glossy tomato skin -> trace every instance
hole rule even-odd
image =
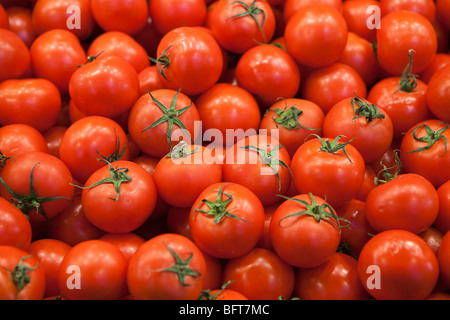
[[[8,29],[0,28],[0,45],[1,51],[0,68],[0,81],[17,78],[24,75],[30,66],[31,57],[29,49],[21,38],[14,32]]]
[[[130,232],[128,233],[106,233],[102,235],[99,239],[116,245],[126,258],[127,262],[129,262],[131,258],[137,250],[146,240],[140,236],[135,233]]]
[[[322,4],[331,6],[337,10],[342,13],[343,9],[343,4],[342,0],[283,0],[284,4],[282,5],[284,21],[288,21],[293,15],[306,6],[313,4]]]
[[[437,192],[433,185],[425,177],[412,173],[407,173],[398,176],[392,180],[379,185],[368,194],[366,201],[366,218],[375,231],[380,232],[395,229],[405,230],[417,234],[423,231],[432,225],[438,213],[439,207],[439,201]]]
[[[12,79],[4,81],[0,84],[0,123],[3,125],[23,123],[29,125],[42,132],[46,131],[56,124],[61,109],[62,101],[59,90],[53,83],[46,79]]]
[[[133,256],[130,261],[127,274],[127,281],[128,287],[133,298],[137,300],[196,300],[200,294],[203,285],[206,268],[205,260],[201,252],[195,243],[183,236],[169,233],[163,233],[148,240],[143,244],[139,248]],[[193,275],[187,275],[184,279],[184,285],[176,273],[166,269],[176,265],[174,253],[184,262],[191,257],[186,267],[193,271]]]
[[[446,102],[449,98],[450,78],[450,65],[446,65],[438,70],[431,78],[428,84],[427,97],[428,106],[433,114],[439,119],[443,121],[450,122],[450,108]]]
[[[130,161],[119,160],[104,166],[93,173],[86,182],[82,191],[82,203],[84,214],[89,221],[103,231],[111,233],[121,233],[132,232],[141,226],[148,218],[152,213],[155,207],[157,195],[156,187],[152,177],[146,170],[134,162]],[[122,181],[119,186],[119,190],[111,183],[105,183],[95,184],[105,179],[110,178],[117,175],[121,176],[113,181]],[[126,181],[119,173],[124,172],[128,176]],[[116,170],[112,174],[111,170]]]
[[[429,0],[421,0],[412,2],[408,1],[397,0],[391,1],[393,0],[380,0],[380,8],[382,17],[392,12],[404,10],[408,11],[412,11],[417,13],[423,16],[432,23],[435,19],[436,12],[436,8],[435,1]]]
[[[14,246],[18,248],[27,251],[31,243],[32,237],[32,228],[30,222],[20,210],[10,202],[6,198],[0,197],[0,228],[2,232],[0,236],[0,244],[5,245]]]
[[[258,197],[246,187],[235,183],[222,182],[213,184],[204,189],[192,206],[189,219],[189,227],[194,241],[199,247],[203,251],[217,258],[226,259],[236,258],[243,255],[251,250],[257,243],[263,231],[264,223],[264,209]],[[220,204],[221,210],[216,211],[214,204],[208,204],[205,200]],[[209,214],[201,211],[212,212]]]
[[[445,233],[450,230],[450,181],[448,181],[441,185],[437,190],[439,198],[439,211],[437,216],[434,222],[434,227],[438,229],[441,233]]]
[[[438,280],[439,274],[439,266],[438,261],[433,251],[424,240],[417,235],[408,231],[402,230],[388,230],[375,235],[364,247],[361,252],[358,262],[358,273],[362,283],[370,295],[377,300],[418,300],[425,299],[433,290]]]
[[[291,297],[294,289],[295,273],[293,267],[284,261],[272,251],[261,248],[255,248],[243,256],[234,259],[228,260],[224,268],[222,282],[225,283],[232,281],[226,288],[239,292],[251,300],[276,300],[280,297],[287,299]]]
[[[431,79],[432,76],[440,69],[450,63],[450,55],[446,53],[442,53],[438,52],[433,60],[429,65],[419,76],[420,80],[428,84]]]
[[[284,37],[287,50],[299,64],[313,68],[322,67],[336,62],[344,49],[347,41],[348,29],[345,19],[339,11],[329,5],[319,4],[312,4],[301,9],[290,18],[285,26]]]
[[[376,28],[368,28],[367,25],[368,21],[375,23],[373,19],[374,10],[373,8],[379,8],[379,1],[375,0],[360,0],[356,1],[345,1],[342,3],[343,11],[343,15],[347,23],[348,28],[349,32],[354,33],[362,37],[371,43],[374,43],[376,40]],[[372,11],[368,9],[372,8]],[[377,7],[370,7],[375,6]]]
[[[146,90],[153,91],[159,89],[163,89],[164,87],[159,77],[156,65],[152,65],[147,67],[146,67],[139,72],[138,74],[140,86],[140,90],[139,94],[140,96],[148,93],[148,91]]]
[[[406,132],[400,144],[400,159],[406,172],[420,174],[426,178],[437,188],[450,179],[450,169],[448,165],[450,161],[450,152],[448,151],[450,144],[450,133],[449,124],[436,119],[432,119],[419,122]],[[428,148],[429,142],[419,140],[434,135],[440,137],[433,142],[431,148],[422,150],[421,148]],[[429,135],[426,130],[430,130],[437,133]]]
[[[18,6],[9,7],[6,11],[9,19],[9,29],[15,33],[21,38],[29,49],[37,35],[32,23],[32,16],[33,12],[30,8]]]
[[[344,253],[336,252],[324,264],[311,268],[300,268],[296,269],[295,282],[295,287],[294,296],[302,300],[366,300],[371,298],[361,283],[358,273],[358,260]]]
[[[61,296],[68,300],[116,300],[123,296],[126,291],[126,283],[127,263],[126,259],[120,250],[114,245],[108,242],[100,240],[84,241],[72,247],[66,254],[61,262],[58,272],[58,285]]]
[[[410,49],[414,50],[416,54],[414,63],[411,70],[415,74],[422,72],[432,61],[437,51],[437,39],[435,30],[430,22],[423,16],[418,13],[411,11],[396,11],[388,14],[381,19],[380,23],[380,27],[377,31],[377,57],[381,67],[387,72],[393,75],[398,76],[402,74],[404,67],[408,62],[408,53]],[[415,36],[414,38],[410,37],[412,32]]]

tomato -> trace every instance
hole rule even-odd
[[[301,94],[304,99],[309,100],[320,106],[325,114],[338,102],[346,98],[352,97],[356,94],[362,98],[366,98],[367,92],[367,88],[363,79],[353,67],[339,62],[320,68],[314,68],[307,76],[303,78],[303,84],[301,88]]]
[[[14,32],[8,29],[0,28],[0,73],[0,82],[9,79],[19,78],[24,75],[30,66],[31,57],[29,49],[21,38]]]
[[[270,228],[270,223],[272,219],[274,213],[280,204],[277,201],[277,203],[270,205],[268,205],[264,206],[265,217],[264,221],[264,225],[263,232],[259,240],[255,246],[257,248],[263,248],[269,250],[274,251],[271,241],[270,236],[269,230]]]
[[[377,21],[373,18],[379,8],[379,1],[375,0],[359,0],[357,1],[344,1],[342,5],[343,7],[343,15],[346,21],[348,27],[348,31],[356,34],[373,44],[376,40]]]
[[[102,156],[108,158],[110,162],[117,160],[129,160],[129,151],[127,147],[127,137],[124,131],[118,123],[111,119],[99,116],[88,116],[77,121],[68,127],[60,143],[60,159],[67,165],[75,179],[80,183],[84,183],[94,171],[104,166],[104,162],[96,160],[102,158]]]
[[[450,30],[450,1],[446,0],[436,0],[435,5],[436,3],[436,13],[437,19],[438,19],[444,23],[448,30]]]
[[[164,87],[159,77],[157,67],[156,65],[152,65],[147,67],[146,67],[139,72],[138,74],[140,85],[140,90],[139,94],[140,96],[148,93],[148,91],[152,91],[160,89],[163,89]]]
[[[335,253],[339,245],[340,239],[340,220],[336,215],[334,209],[323,199],[312,194],[300,194],[284,201],[274,213],[270,223],[269,232],[273,247],[276,254],[290,265],[299,268],[311,268],[324,263]]]
[[[206,32],[202,29],[194,27],[179,27],[170,31],[164,35],[158,45],[157,52],[157,58],[152,60],[158,67],[159,75],[162,82],[166,88],[174,90],[181,89],[182,92],[189,96],[200,94],[214,85],[219,79],[222,73],[223,65],[223,57],[221,49],[215,38],[210,33]]]
[[[311,268],[297,268],[295,278],[295,288],[294,295],[302,300],[366,300],[371,298],[361,283],[358,273],[358,261],[354,258],[344,253],[336,252],[324,264]]]
[[[67,208],[74,195],[74,189],[72,176],[66,165],[59,159],[47,153],[36,151],[24,153],[16,157],[14,162],[9,162],[2,171],[0,191],[1,196],[7,199],[11,199],[16,206],[32,221],[41,221],[52,219]]]
[[[316,134],[322,137],[322,128],[324,117],[324,113],[318,105],[308,100],[297,98],[291,98],[289,99],[281,99],[275,103],[265,112],[261,121],[260,128],[260,133],[267,131],[268,135],[276,134],[280,144],[286,149],[292,158],[295,152],[305,141],[311,134]]]
[[[111,233],[121,233],[132,232],[141,226],[148,218],[152,213],[155,207],[157,195],[155,184],[151,175],[143,168],[134,162],[130,161],[118,160],[120,161],[109,162],[91,175],[85,183],[82,192],[82,203],[84,214],[89,221],[103,231]]]
[[[0,122],[2,125],[15,124],[27,124],[42,132],[46,131],[55,125],[61,109],[61,96],[57,87],[51,81],[44,79],[10,79],[0,83]]]
[[[69,82],[72,75],[76,70],[74,67],[85,63],[87,59],[86,54],[79,40],[74,34],[67,30],[63,29],[52,29],[38,36],[33,43],[30,49],[31,63],[32,69],[36,77],[46,79],[52,82],[60,90],[61,94],[65,94],[69,93]]]
[[[419,79],[427,84],[428,84],[435,72],[443,67],[448,64],[450,64],[450,54],[442,53],[436,53],[435,57],[431,63],[424,70],[419,76]]]
[[[388,230],[380,233],[376,235],[366,244],[362,250],[358,260],[358,273],[362,283],[370,295],[377,300],[422,300],[428,297],[433,290],[438,280],[439,274],[439,266],[438,261],[433,251],[424,240],[417,235],[408,231],[402,230]]]
[[[149,13],[147,1],[143,0],[119,1],[112,3],[106,0],[91,0],[91,11],[96,23],[105,31],[121,31],[131,35],[142,30],[146,24]]]
[[[443,237],[441,243],[439,250],[437,255],[440,269],[440,276],[443,282],[447,287],[448,288],[450,288],[450,274],[449,270],[450,262],[450,233],[446,232]]]
[[[10,25],[9,24],[8,15],[3,5],[1,3],[0,5],[0,28],[9,29]]]
[[[283,11],[283,16],[285,21],[289,21],[292,16],[300,10],[305,7],[312,4],[322,4],[331,6],[337,10],[342,13],[343,9],[343,0],[318,0],[320,1],[314,0],[284,0]]]
[[[200,145],[191,145],[181,142],[172,148],[171,152],[165,156],[161,158],[156,167],[153,175],[158,194],[164,201],[170,205],[178,207],[191,207],[199,195],[205,188],[214,183],[222,182],[222,165],[216,162],[214,158],[210,156],[208,152],[205,152],[206,148]]]
[[[246,0],[242,1],[228,0],[223,0],[214,3],[214,9],[211,13],[209,25],[215,37],[220,45],[227,50],[233,53],[241,54],[260,43],[268,43],[274,35],[276,25],[274,12],[270,4],[265,1],[257,0]]]
[[[58,281],[57,276],[60,264],[67,253],[71,248],[71,246],[59,240],[49,238],[33,241],[27,251],[37,259],[44,270],[46,278],[45,282],[46,284],[45,297],[55,296],[59,295]]]
[[[155,57],[156,55],[157,47],[162,37],[162,35],[158,33],[152,20],[149,12],[149,17],[143,29],[136,33],[132,34],[133,39],[137,41],[140,45],[144,47],[149,57]]]
[[[312,4],[301,9],[290,18],[285,26],[284,36],[287,50],[299,64],[314,68],[323,67],[336,62],[343,51],[347,42],[348,30],[346,22],[342,14],[337,10],[329,5],[319,4]]]
[[[140,87],[138,73],[132,64],[127,61],[123,58],[116,56],[108,56],[102,57],[101,55],[77,69],[72,76],[69,83],[69,92],[73,102],[82,113],[91,116],[101,116],[113,118],[125,113],[131,108],[139,96]]]
[[[420,122],[410,129],[404,136],[401,142],[400,149],[400,159],[405,170],[407,172],[420,174],[426,178],[437,188],[450,179],[450,169],[448,165],[450,158],[450,152],[447,151],[450,145],[450,133],[449,124],[436,119],[431,119]]]
[[[374,170],[374,169],[370,164],[366,164],[365,167],[365,173],[363,182],[360,189],[355,197],[355,199],[362,200],[360,201],[365,201],[369,192],[376,186],[375,181],[375,177],[376,179],[377,175]]]
[[[2,231],[0,234],[0,245],[14,246],[22,250],[28,250],[32,239],[32,228],[30,222],[20,210],[6,199],[0,196],[0,228]]]
[[[438,229],[441,233],[445,233],[450,230],[450,181],[447,181],[438,188],[437,191],[439,199],[439,209],[438,214],[434,222],[434,227]]]
[[[415,12],[423,16],[432,23],[435,19],[436,10],[436,6],[435,1],[431,0],[417,0],[413,1],[393,0],[380,0],[379,7],[380,5],[381,17],[382,17],[392,12],[400,11],[402,10]]]
[[[114,244],[101,240],[84,241],[72,247],[65,255],[60,264],[57,275],[58,285],[61,296],[68,300],[116,300],[123,296],[126,291],[127,262],[125,257],[119,249]]]
[[[434,73],[434,74],[429,81],[426,94],[427,98],[428,106],[433,114],[439,119],[445,121],[450,122],[450,108],[446,102],[449,98],[450,78],[450,65],[446,65]]]
[[[202,253],[205,259],[206,265],[206,272],[204,276],[203,288],[202,291],[207,290],[218,290],[220,287],[222,279],[223,268],[222,264],[222,260],[219,259],[203,252]]]
[[[383,17],[380,21],[380,27],[377,31],[377,57],[380,65],[387,73],[398,76],[402,74],[405,66],[407,65],[409,58],[408,52],[412,50],[416,53],[414,63],[411,70],[413,74],[421,73],[432,61],[437,51],[437,39],[435,29],[429,20],[420,14],[412,11],[394,11]],[[410,36],[414,33],[414,37]]]
[[[89,0],[37,0],[33,7],[32,14],[32,24],[35,31],[38,35],[50,30],[57,29],[66,29],[72,32],[81,40],[85,40],[93,33],[96,26],[92,13]]]
[[[208,254],[221,259],[229,259],[236,258],[245,254],[255,247],[263,231],[264,223],[264,209],[258,197],[246,187],[236,183],[220,182],[211,185],[205,188],[192,206],[189,219],[189,226],[192,237],[200,249]]]
[[[246,187],[252,191],[259,199],[263,205],[269,205],[283,200],[278,195],[285,195],[291,184],[292,174],[289,166],[291,161],[289,154],[278,141],[275,137],[262,134],[256,134],[244,138],[238,141],[233,147],[229,148],[224,158],[223,171],[223,179],[224,181],[237,183]]]
[[[230,281],[225,284],[220,289],[210,290],[202,290],[202,291],[198,300],[249,300],[248,298],[238,291],[230,289],[227,289],[227,285],[233,281]]]
[[[218,145],[224,145],[231,146],[237,141],[229,138],[235,138],[238,140],[246,133],[256,133],[260,125],[261,119],[261,114],[257,100],[249,91],[241,87],[228,83],[218,83],[197,97],[195,101],[201,121],[203,138],[213,142]],[[230,132],[237,136],[230,137]]]
[[[51,154],[59,158],[59,147],[63,136],[67,129],[67,127],[55,125],[44,133],[43,135],[47,142],[50,154]]]
[[[17,6],[13,6],[6,9],[9,19],[9,29],[15,33],[21,38],[28,48],[30,48],[37,35],[32,23],[32,18],[33,10],[29,8],[25,7]]]
[[[188,96],[179,91],[175,91],[170,89],[158,89],[141,96],[135,103],[130,111],[128,123],[129,134],[131,138],[142,152],[148,155],[160,158],[168,154],[171,149],[181,138],[186,139],[186,135],[195,143],[198,133],[195,129],[195,123],[200,120],[198,112],[195,105]]]
[[[432,225],[438,213],[439,207],[439,200],[437,192],[433,185],[425,177],[412,173],[406,173],[392,177],[381,183],[368,194],[366,201],[366,219],[375,231],[380,232],[395,229],[405,230],[417,234],[423,231]]]
[[[131,258],[137,250],[146,240],[140,236],[132,232],[128,233],[106,233],[102,235],[99,239],[116,245],[125,257],[128,263]]]
[[[40,300],[44,297],[46,284],[45,281],[45,272],[43,267],[36,258],[26,251],[13,246],[3,245],[0,248],[0,300]]]
[[[360,189],[364,179],[365,171],[365,165],[364,160],[359,151],[348,141],[342,141],[340,135],[335,138],[322,138],[318,137],[307,141],[298,148],[291,161],[291,168],[293,175],[293,182],[297,191],[304,194],[311,193],[325,199],[333,207],[339,207],[356,196]]]
[[[127,281],[128,287],[132,296],[135,300],[196,300],[200,294],[203,285],[206,268],[206,262],[201,252],[194,242],[183,236],[169,233],[164,233],[148,240],[143,244],[139,248],[130,260],[127,275]]]
[[[150,2],[149,7],[149,13],[155,28],[161,35],[163,35],[176,28],[184,26],[201,26],[205,22],[207,11],[207,6],[205,0],[155,0]]]
[[[247,90],[256,96],[263,106],[269,106],[275,103],[280,98],[293,98],[298,92],[300,85],[300,71],[295,61],[289,53],[279,47],[272,45],[259,45],[251,48],[241,55],[236,67],[236,79],[239,86]]]
[[[276,300],[280,297],[286,298],[290,298],[293,292],[294,288],[295,275],[294,268],[283,260],[273,252],[262,248],[255,248],[243,256],[228,260],[223,271],[223,282],[232,281],[226,288],[239,292],[251,300]]]
[[[386,152],[391,145],[393,140],[393,123],[388,113],[383,109],[370,101],[357,96],[353,96],[342,100],[335,104],[329,111],[325,117],[323,125],[323,135],[333,138],[340,135],[344,136],[341,141],[347,142],[353,139],[350,143],[359,151],[365,162],[371,162],[381,157],[384,152]]]
[[[440,248],[443,236],[443,234],[438,230],[433,227],[429,227],[424,231],[418,234],[422,239],[426,241],[426,242],[431,248],[436,255],[437,255]]]

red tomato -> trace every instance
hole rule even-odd
[[[356,34],[365,39],[371,43],[374,43],[376,40],[377,21],[374,19],[379,11],[379,1],[375,0],[360,0],[356,1],[343,1],[343,15],[347,23],[348,31]]]
[[[59,149],[62,138],[67,129],[67,127],[61,126],[56,125],[48,130],[43,134],[44,138],[46,139],[50,154],[59,158]]]
[[[223,271],[223,283],[231,281],[227,288],[238,292],[242,294],[250,300],[276,300],[280,297],[288,299],[292,295],[294,288],[295,275],[294,268],[283,260],[275,253],[266,249],[260,248],[255,248],[243,256],[236,258],[227,261]]]
[[[105,241],[99,240],[84,241],[72,247],[66,254],[59,267],[57,276],[60,295],[68,300],[116,300],[122,297],[126,291],[126,286],[127,262],[125,257],[122,253],[115,245]]]
[[[291,265],[298,268],[311,268],[325,263],[336,251],[339,245],[340,239],[340,222],[333,208],[321,198],[310,194],[300,194],[283,202],[274,213],[270,223],[269,232],[273,247],[276,254],[285,261]]]
[[[417,235],[408,231],[402,230],[388,230],[380,233],[376,235],[366,244],[362,250],[358,260],[358,273],[362,283],[370,295],[377,300],[421,300],[427,298],[433,290],[438,280],[439,274],[439,266],[438,261],[433,251],[424,240]]]
[[[377,31],[377,57],[381,67],[387,72],[393,75],[400,76],[403,72],[404,68],[407,64],[409,59],[408,53],[411,49],[416,53],[414,64],[412,67],[412,73],[416,74],[421,72],[432,62],[437,50],[437,39],[435,30],[432,24],[422,15],[412,11],[396,11],[388,14],[380,20],[380,27]],[[414,37],[410,36],[414,33]]]
[[[139,94],[140,96],[148,93],[148,91],[152,91],[160,89],[163,89],[164,87],[159,77],[157,67],[156,65],[151,65],[141,70],[138,74],[140,85],[140,90]]]
[[[443,234],[438,230],[433,227],[429,227],[424,231],[418,234],[431,248],[436,255],[437,255],[440,248],[443,236]]]
[[[196,245],[189,239],[180,235],[166,233],[154,237],[142,244],[130,260],[127,275],[127,281],[128,287],[132,296],[135,300],[196,300],[200,295],[204,281],[206,270],[206,263],[202,253]]]
[[[26,124],[31,126],[42,132],[46,131],[55,125],[61,109],[61,96],[57,87],[49,80],[36,78],[32,79],[12,79],[4,81],[0,83],[0,124],[4,125],[15,124]]]
[[[428,19],[431,23],[434,21],[436,12],[436,6],[435,1],[431,0],[416,0],[412,1],[394,0],[380,0],[379,4],[381,12],[381,18],[390,13],[403,10],[408,11],[412,11],[417,13],[423,16]]]
[[[30,66],[30,61],[31,57],[29,49],[21,38],[14,32],[8,29],[0,28],[0,82],[9,79],[19,78],[24,75]]]
[[[128,262],[129,262],[131,258],[137,250],[146,240],[140,236],[134,233],[130,232],[131,233],[107,233],[102,235],[99,239],[116,245],[123,254]]]
[[[192,240],[192,236],[190,232],[189,221],[190,207],[177,207],[171,206],[168,210],[166,219],[167,223],[167,227],[169,232],[182,235]]]
[[[206,265],[206,271],[203,284],[203,290],[215,290],[213,289],[219,290],[222,279],[223,268],[222,264],[222,260],[219,259],[203,252],[202,252],[205,259]]]
[[[223,289],[209,290],[203,290],[198,300],[250,300],[238,291],[230,289],[222,288]]]
[[[309,5],[314,4],[322,4],[331,6],[337,10],[342,13],[343,9],[343,0],[283,0],[284,3],[283,8],[283,16],[286,22],[296,13],[303,8]]]
[[[348,30],[346,22],[344,18],[340,12],[331,6],[322,4],[312,4],[301,9],[290,18],[285,27],[284,36],[287,50],[299,64],[314,68],[323,67],[336,62],[343,51],[347,42]]]
[[[435,5],[436,3],[436,15],[438,19],[444,23],[448,30],[450,30],[450,1],[448,0],[436,0]]]
[[[3,5],[1,3],[0,5],[0,28],[9,29],[10,26],[9,25],[8,15]]]
[[[148,4],[146,0],[138,0],[116,1],[112,2],[107,0],[91,0],[91,8],[92,14],[97,24],[105,31],[121,31],[132,35],[142,30],[146,24],[149,13],[148,12]]]
[[[376,185],[375,182],[376,174],[373,168],[370,164],[366,164],[365,167],[365,173],[363,182],[360,189],[355,197],[355,199],[362,200],[360,201],[365,201],[368,194]]]
[[[0,300],[41,300],[44,296],[46,287],[45,278],[45,272],[43,267],[39,262],[36,257],[34,257],[28,252],[13,246],[3,245],[0,248]]]
[[[450,232],[446,232],[443,237],[441,243],[438,253],[437,257],[438,257],[439,266],[440,270],[440,276],[443,282],[446,286],[448,288],[450,288],[450,271],[449,273],[450,267]]]
[[[447,233],[450,229],[450,181],[448,181],[441,185],[437,190],[439,198],[439,209],[438,214],[434,222],[434,226],[443,234]]]
[[[231,52],[241,54],[259,43],[268,43],[274,35],[275,29],[275,16],[271,5],[265,1],[257,0],[246,0],[242,1],[228,0],[223,0],[215,3],[209,19],[209,26],[218,42],[222,47]]]
[[[370,298],[368,293],[363,286],[358,275],[358,261],[354,258],[344,253],[336,252],[324,264],[311,268],[300,268],[296,269],[295,282],[295,288],[294,295],[302,300],[366,300]]]
[[[295,189],[302,194],[311,193],[325,199],[333,207],[339,207],[356,196],[360,189],[364,179],[365,171],[365,165],[364,160],[359,151],[353,145],[341,140],[341,135],[334,138],[317,138],[307,141],[298,148],[291,161],[291,167]]]
[[[0,234],[0,245],[14,246],[18,248],[26,251],[29,247],[32,239],[32,228],[30,222],[26,217],[19,209],[6,199],[0,196],[0,228],[2,231]]]
[[[428,84],[431,79],[431,78],[437,71],[443,67],[448,64],[450,64],[450,54],[444,53],[436,53],[435,57],[431,63],[424,70],[419,76],[419,79],[427,84]]]
[[[9,19],[9,29],[15,33],[21,38],[28,48],[30,48],[37,35],[32,23],[32,18],[33,10],[29,8],[25,7],[18,6],[8,7],[7,12]]]
[[[246,187],[235,183],[222,182],[213,184],[205,188],[192,206],[189,219],[189,225],[192,237],[201,250],[215,257],[223,259],[229,259],[236,258],[245,254],[255,247],[263,231],[264,223],[264,209],[258,197]]]
[[[427,98],[428,106],[433,114],[439,119],[445,121],[450,122],[450,108],[448,104],[450,93],[450,65],[446,65],[434,73],[430,80],[428,84],[427,91]]]

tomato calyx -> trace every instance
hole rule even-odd
[[[188,156],[193,154],[198,151],[198,147],[191,150],[191,149],[187,143],[183,140],[184,141],[181,141],[171,149],[173,150],[165,156],[166,158],[179,159],[188,157]]]
[[[281,190],[281,182],[278,170],[278,166],[282,166],[288,169],[290,173],[292,178],[293,178],[293,174],[291,170],[287,164],[283,161],[275,156],[279,148],[283,147],[279,145],[278,145],[269,151],[264,149],[249,145],[245,145],[247,146],[241,146],[240,148],[248,150],[252,150],[257,152],[259,155],[263,163],[264,164],[268,166],[275,172],[279,186],[279,190]]]
[[[30,267],[23,264],[23,262],[28,258],[33,256],[31,255],[27,255],[29,256],[22,257],[19,262],[18,264],[11,273],[11,277],[17,289],[17,293],[16,296],[30,281],[30,277],[28,273],[34,270],[38,267],[38,262],[34,267]]]
[[[6,162],[10,159],[12,158],[10,157],[8,157],[5,155],[0,151],[0,168],[3,168],[6,164]]]
[[[34,188],[34,179],[33,177],[34,171],[39,162],[37,162],[33,167],[30,174],[30,183],[29,181],[30,190],[29,195],[23,195],[19,194],[10,188],[3,179],[4,178],[0,177],[0,181],[10,194],[11,194],[12,198],[11,200],[14,205],[25,214],[25,215],[29,220],[29,214],[33,208],[37,213],[42,215],[47,221],[52,222],[48,217],[43,208],[42,204],[47,202],[52,201],[63,199],[70,200],[69,198],[61,196],[49,197],[39,197],[36,192]]]
[[[210,216],[214,217],[214,223],[219,224],[225,216],[238,220],[248,223],[249,222],[231,213],[230,210],[227,210],[226,207],[233,199],[232,195],[224,192],[223,190],[228,184],[222,186],[218,192],[215,203],[207,199],[202,199],[196,207],[193,212],[195,213],[197,211]],[[204,210],[197,208],[202,204],[206,204],[209,208],[209,210]],[[222,195],[227,196],[227,199],[222,201]]]
[[[278,223],[280,226],[282,221],[288,218],[306,215],[313,217],[318,223],[322,220],[329,222],[334,225],[341,230],[342,227],[347,227],[350,223],[349,221],[337,215],[334,210],[330,205],[325,202],[320,205],[317,202],[312,193],[309,193],[311,203],[301,199],[292,198],[281,195],[279,196],[287,200],[294,201],[299,203],[305,206],[305,210],[302,210],[285,216],[278,221]],[[347,223],[347,226],[341,226],[340,221],[343,221]]]
[[[395,159],[395,165],[389,168],[384,165],[382,161],[380,163],[383,167],[383,168],[377,175],[374,179],[374,181],[375,185],[384,184],[397,178],[398,174],[402,171],[402,164],[400,160],[399,154],[399,150],[394,150],[393,152]],[[381,179],[377,177],[381,174],[382,174],[384,179]],[[392,173],[389,171],[393,169],[395,169],[396,170]]]
[[[374,120],[372,119],[380,118],[384,119],[385,115],[381,113],[380,112],[379,108],[374,104],[370,103],[366,100],[356,95],[354,96],[356,97],[352,97],[351,102],[352,107],[354,116],[353,120],[357,119],[358,118],[363,117],[365,118],[367,122],[370,122]],[[357,108],[355,108],[355,107],[355,102],[357,106]]]
[[[323,140],[320,136],[313,134],[319,140],[322,145],[319,149],[320,150],[331,154],[338,155],[339,155],[338,151],[342,150],[344,154],[351,163],[354,163],[348,155],[345,148],[348,144],[356,138],[353,138],[346,142],[342,143],[338,143],[341,137],[345,137],[342,135],[338,135],[334,140],[330,142],[329,139]]]
[[[117,133],[116,128],[114,128],[117,140],[117,147],[114,153],[107,157],[103,155],[97,150],[97,154],[102,158],[97,158],[97,160],[102,160],[102,159],[107,162],[110,163],[120,160],[124,155],[126,151],[126,143],[125,145],[122,150],[123,151],[120,151],[121,143],[120,139]]]
[[[170,64],[170,59],[166,54],[168,50],[173,46],[171,45],[165,49],[158,58],[154,59],[156,58],[149,57],[150,61],[151,61],[156,64],[157,68],[157,70],[165,80],[171,82],[166,76],[164,72],[164,71]]]
[[[154,122],[148,127],[142,130],[141,133],[142,133],[157,126],[162,123],[166,122],[168,123],[167,136],[167,143],[170,148],[172,144],[171,141],[171,137],[173,129],[174,124],[178,125],[183,131],[185,133],[190,137],[189,133],[185,126],[178,117],[184,112],[188,110],[192,105],[192,103],[188,106],[182,108],[176,111],[176,102],[179,94],[181,90],[181,87],[176,93],[173,98],[170,107],[168,108],[161,103],[161,102],[154,98],[149,89],[147,90],[154,103],[159,107],[164,114],[163,116]]]
[[[236,280],[230,280],[221,286],[221,288],[214,294],[213,295],[210,289],[203,289],[200,294],[198,298],[198,300],[217,300],[220,295],[231,283],[235,281]]]
[[[195,278],[195,280],[202,275],[193,270],[188,266],[193,257],[193,253],[191,253],[187,259],[183,261],[175,251],[163,241],[164,244],[175,260],[175,264],[171,267],[158,269],[156,270],[151,270],[154,272],[161,272],[166,271],[176,273],[179,281],[181,285],[186,287],[192,285],[186,283],[186,277],[191,276]]]
[[[434,146],[435,143],[442,139],[444,140],[445,151],[444,152],[441,156],[445,155],[447,151],[447,137],[441,134],[446,131],[449,127],[449,125],[446,121],[441,122],[446,124],[446,126],[440,129],[435,131],[430,128],[426,123],[420,125],[415,128],[414,129],[413,133],[413,137],[415,140],[424,142],[429,144],[425,146],[417,149],[406,152],[407,153],[424,151],[429,149]],[[417,130],[423,127],[426,131],[426,135],[422,137],[418,138],[417,135]]]
[[[412,59],[413,61],[412,55],[415,51],[411,48],[408,53],[410,58],[409,62],[405,68],[402,74],[399,87],[396,91],[411,92],[416,88],[418,84],[417,79],[416,80],[417,75],[413,74],[412,71]]]
[[[85,63],[80,65],[74,66],[71,68],[79,68],[87,64],[92,62],[98,58],[103,52],[102,50],[100,53],[96,55],[92,55],[88,56],[86,61]]]
[[[301,128],[308,130],[314,131],[318,131],[321,129],[314,128],[310,128],[305,126],[300,123],[299,118],[303,113],[303,110],[298,109],[295,104],[289,107],[287,106],[287,102],[285,101],[286,107],[283,109],[278,108],[270,109],[276,113],[271,117],[277,125],[275,126],[278,128],[281,126],[288,130],[293,130],[291,129],[297,130]]]
[[[239,4],[245,8],[245,11],[243,12],[227,18],[227,20],[237,18],[248,16],[249,16],[254,19],[263,37],[265,43],[266,41],[267,43],[266,37],[263,31],[263,27],[265,20],[266,14],[265,16],[265,11],[260,8],[256,6],[256,0],[254,0],[250,5],[250,6],[245,3],[242,1],[235,1],[231,3],[230,4],[230,5]],[[258,14],[262,14],[262,18],[261,23],[258,19]]]

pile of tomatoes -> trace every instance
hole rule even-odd
[[[169,300],[285,300],[450,299],[450,0],[239,0],[2,0],[0,7],[0,299]]]

